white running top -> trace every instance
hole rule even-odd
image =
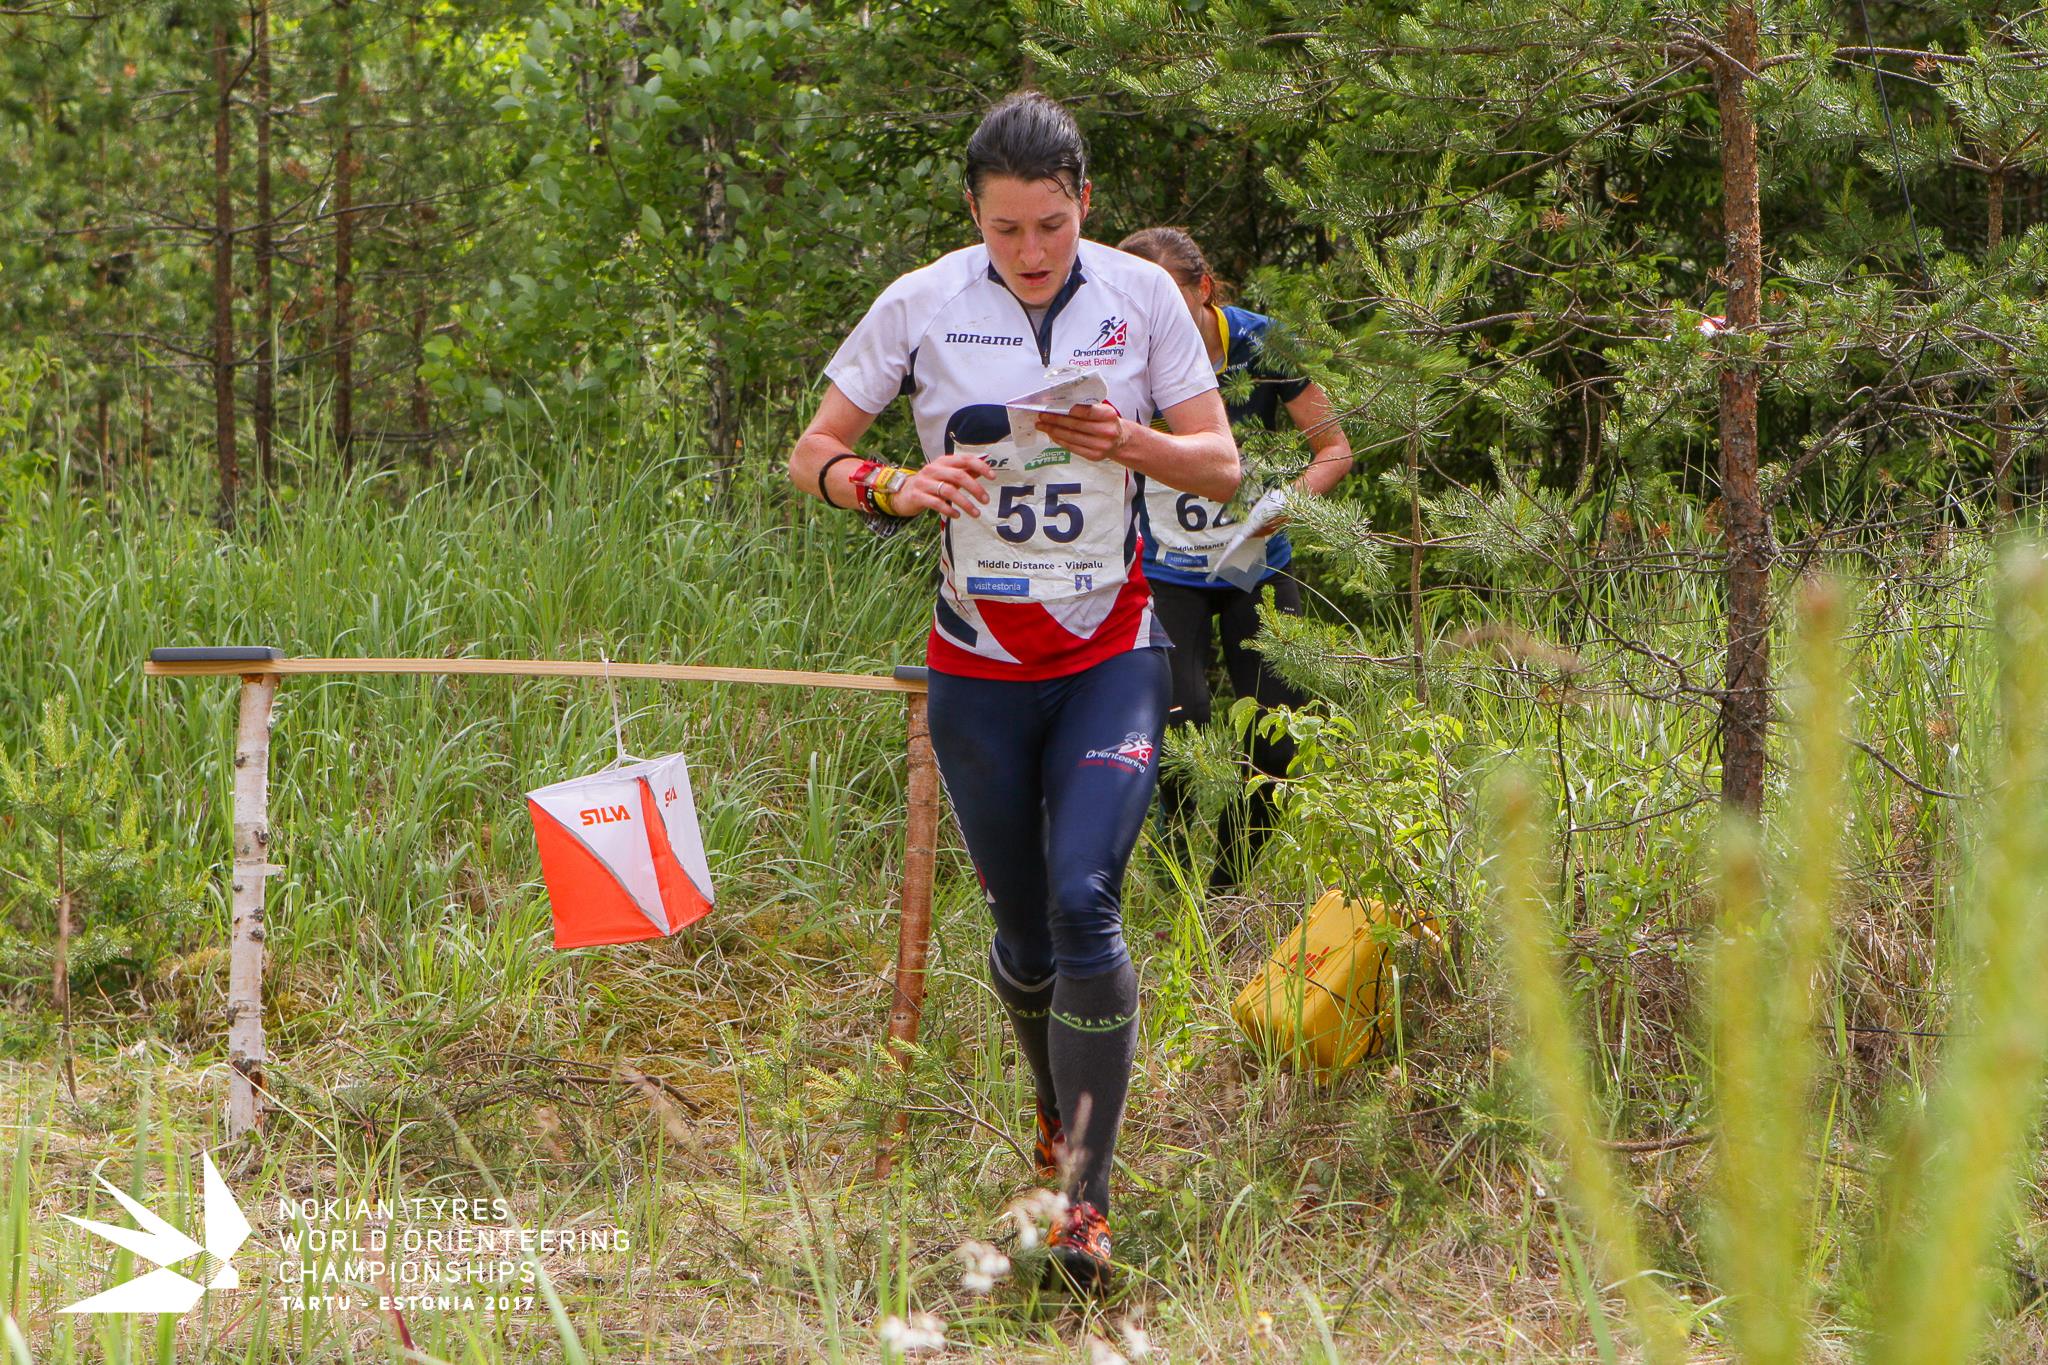
[[[828,364],[826,374],[850,401],[871,414],[906,394],[926,460],[964,447],[1001,450],[1011,434],[1003,400],[1041,386],[1049,369],[1086,368],[1099,372],[1118,411],[1137,421],[1217,387],[1216,375],[1182,297],[1168,274],[1153,262],[1083,239],[1070,277],[1036,326],[993,268],[985,245],[974,244],[900,277],[885,289]],[[929,657],[933,667],[982,677],[1052,677],[1078,671],[1116,653],[1161,642],[1140,571],[1133,481],[1116,466],[1093,466],[1075,457],[1060,471],[1024,460],[1003,461],[969,549],[947,528],[942,556],[944,569]],[[1104,572],[1069,573],[1044,567],[1084,547],[1106,562]],[[1015,549],[1015,572],[987,569],[1003,542]],[[1057,540],[1071,529],[1081,532],[1080,543]],[[956,561],[956,548],[982,565]]]

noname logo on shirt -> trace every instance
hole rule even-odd
[[[1023,337],[985,334],[974,332],[948,331],[943,340],[948,344],[983,345],[1005,347],[1022,347],[1025,343]]]

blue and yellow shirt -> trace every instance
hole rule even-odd
[[[1224,505],[1138,477],[1138,505],[1144,574],[1155,581],[1222,590],[1232,590],[1207,576],[1239,526]],[[1277,430],[1282,405],[1301,395],[1311,381],[1275,373],[1263,363],[1263,343],[1272,326],[1270,317],[1228,305],[1213,305],[1225,355],[1215,371],[1220,381],[1242,370],[1251,377],[1251,391],[1241,400],[1225,400],[1232,427],[1250,423]],[[1267,539],[1267,573],[1291,563],[1291,546],[1283,529]]]

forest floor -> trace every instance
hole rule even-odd
[[[495,1264],[490,1248],[455,1233],[489,1223],[502,1196],[523,1227],[600,1233],[595,1250],[544,1251],[538,1257],[592,1359],[754,1361],[879,1357],[882,1319],[909,1310],[946,1322],[947,1358],[1089,1360],[1089,1337],[1130,1352],[1125,1332],[1140,1327],[1157,1359],[1599,1359],[1599,1340],[1571,1287],[1574,1251],[1561,1241],[1549,1194],[1520,1157],[1527,1138],[1506,1118],[1478,1123],[1467,1104],[1435,1102],[1426,1009],[1400,1063],[1373,1061],[1329,1083],[1264,1067],[1228,1021],[1228,1004],[1283,922],[1301,909],[1236,899],[1202,908],[1227,969],[1174,982],[1169,943],[1186,908],[1156,852],[1133,875],[1131,928],[1146,973],[1147,1043],[1142,1049],[1116,1184],[1117,1292],[1098,1306],[1039,1289],[1042,1259],[1019,1246],[1005,1208],[1032,1186],[1028,1102],[999,1013],[978,971],[988,932],[968,887],[953,879],[943,893],[923,1055],[899,1083],[879,1055],[892,942],[886,900],[839,907],[841,924],[795,924],[778,909],[730,899],[707,921],[657,945],[594,950],[559,960],[539,998],[477,1010],[417,994],[385,1013],[325,973],[286,970],[271,998],[304,1013],[277,1021],[279,1108],[257,1145],[216,1151],[257,1232],[237,1259],[242,1288],[177,1321],[179,1356],[392,1358],[401,1322],[417,1349],[438,1359],[552,1359],[563,1349],[543,1298],[516,1283],[509,1310],[413,1307],[380,1313],[378,1283],[347,1263],[372,1252],[381,1225],[398,1296],[450,1293],[490,1301],[475,1284],[448,1287],[411,1281],[436,1266]],[[190,1055],[130,1033],[115,1018],[86,1022],[76,1099],[46,1062],[9,1069],[13,1119],[39,1125],[25,1322],[36,1359],[114,1358],[119,1319],[62,1319],[47,1311],[121,1277],[106,1248],[61,1221],[61,1212],[122,1221],[91,1173],[126,1187],[147,1152],[144,1203],[168,1176],[193,1188],[192,1153],[218,1142],[225,1072],[217,1052]],[[1700,1149],[1689,1145],[1634,1160],[1651,1206],[1684,1197],[1702,1176]],[[963,1289],[964,1241],[998,1244],[1015,1269],[991,1294]],[[899,1102],[913,1112],[887,1179],[872,1176],[873,1155]],[[376,1200],[471,1200],[487,1215],[459,1212],[449,1203],[361,1207]],[[202,989],[207,963],[176,964],[165,975]],[[479,1166],[452,1140],[451,1124],[474,1146]],[[321,1201],[288,1219],[280,1202]],[[295,1306],[340,1291],[354,1302]]]
[[[882,1049],[904,837],[902,703],[868,694],[622,682],[616,695],[634,753],[687,753],[719,908],[661,943],[557,953],[522,793],[609,762],[618,748],[607,689],[581,680],[303,678],[281,688],[273,736],[267,1021],[275,1111],[256,1143],[224,1144],[231,682],[145,678],[139,664],[157,644],[270,643],[293,655],[628,659],[876,673],[921,658],[930,568],[910,535],[880,542],[764,487],[712,520],[670,463],[562,457],[558,465],[309,488],[251,508],[231,541],[209,527],[204,471],[147,492],[0,484],[16,534],[0,539],[0,600],[23,628],[0,630],[0,717],[16,764],[55,696],[110,789],[95,844],[130,806],[152,846],[143,878],[77,887],[71,1089],[48,987],[53,916],[17,888],[47,869],[28,823],[13,817],[0,956],[10,1007],[0,1015],[0,1298],[23,1332],[13,1361],[879,1360],[891,1317],[942,1319],[945,1358],[1109,1362],[1144,1337],[1168,1361],[1625,1359],[1632,1340],[1562,1212],[1486,942],[1485,847],[1471,793],[1486,765],[1515,752],[1570,776],[1577,842],[1568,932],[1611,1142],[1626,1164],[1646,1245],[1691,1319],[1699,1359],[1725,1352],[1724,1302],[1708,1277],[1710,1119],[1689,991],[1710,893],[1695,759],[1707,722],[1634,701],[1583,697],[1507,666],[1440,693],[1441,732],[1422,727],[1404,666],[1357,706],[1372,765],[1334,816],[1359,849],[1416,847],[1415,792],[1455,785],[1442,845],[1408,870],[1458,913],[1457,972],[1411,974],[1390,1053],[1326,1082],[1270,1063],[1242,1040],[1228,1005],[1319,888],[1287,843],[1275,847],[1245,898],[1209,900],[1148,835],[1127,884],[1127,927],[1144,986],[1143,1043],[1114,1186],[1118,1289],[1098,1306],[1038,1288],[1042,1261],[1004,1214],[1028,1190],[1029,1093],[983,973],[990,926],[950,819],[942,821],[929,1008],[907,1072]],[[1813,1170],[1818,1355],[1850,1359],[1864,1307],[1855,1245],[1877,1202],[1869,1117],[1920,1080],[1942,1018],[1938,941],[1964,843],[1948,803],[1866,769],[1854,801],[1824,1142]],[[1934,786],[1967,788],[1987,729],[1987,652],[1964,588],[1889,596],[1861,678],[1863,734]],[[188,1229],[199,1225],[200,1153],[212,1150],[255,1227],[228,1289],[181,1317],[69,1315],[59,1309],[145,1269],[60,1214],[131,1224],[94,1173]],[[2048,1222],[2030,1185],[2001,1275],[1992,1358],[2043,1359]],[[962,1243],[997,1243],[1013,1272],[987,1293],[963,1284]],[[1655,601],[1685,650],[1712,657],[1697,603]],[[910,1115],[891,1176],[876,1180],[873,1154],[899,1110]],[[509,1222],[536,1236],[530,1260],[502,1244]],[[1398,657],[1406,620],[1387,612],[1384,652]]]

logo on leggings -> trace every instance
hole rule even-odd
[[[1128,732],[1121,742],[1111,748],[1087,750],[1079,766],[1119,766],[1141,773],[1147,769],[1155,752],[1155,746],[1151,736],[1138,732]]]

